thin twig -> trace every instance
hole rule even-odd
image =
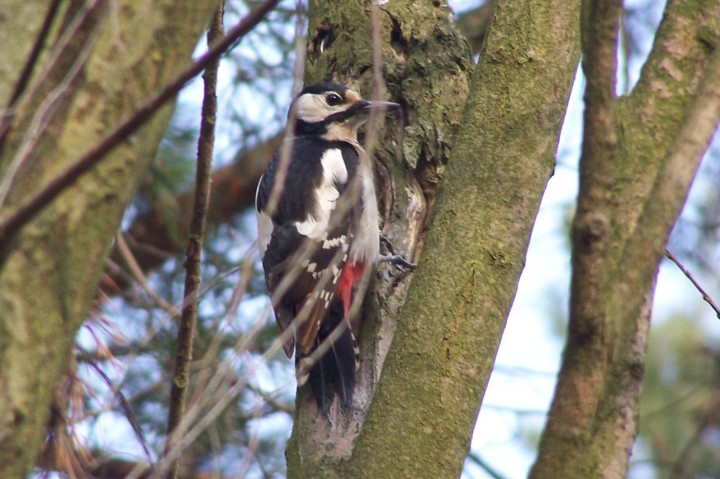
[[[684,274],[701,294],[703,300],[707,302],[714,311],[719,320],[720,318],[720,309],[703,287],[699,283],[692,274],[679,260],[669,249],[665,248],[665,253],[666,257],[673,261],[676,265]]]
[[[245,477],[252,464],[253,459],[257,457],[260,444],[260,429],[257,421],[262,417],[263,408],[262,403],[256,405],[253,409],[253,422],[254,424],[249,427],[254,428],[253,432],[250,436],[248,441],[243,459],[238,469],[237,477]]]
[[[231,366],[229,358],[225,360],[217,368],[210,381],[204,388],[199,400],[189,409],[181,424],[181,429],[186,432],[173,444],[168,456],[178,454],[182,447],[193,443],[202,432],[207,429],[232,402],[236,401],[241,392],[245,389],[249,381],[248,377],[256,373],[257,368],[262,364],[266,364],[269,359],[279,353],[282,347],[282,341],[293,332],[288,328],[255,363],[248,366],[245,377],[229,381],[226,376]],[[266,318],[262,317],[249,333],[239,338],[233,350],[240,351],[245,351],[250,343],[255,340],[262,324],[264,324]],[[166,471],[167,467],[162,460],[157,466],[153,478],[159,477]],[[139,479],[139,469],[129,475],[127,479]]]
[[[295,105],[294,100],[291,104],[283,140],[278,150],[278,160],[272,188],[265,209],[266,213],[272,218],[280,200],[288,174],[293,143],[296,120],[296,116],[294,111]],[[306,43],[303,34],[304,29],[303,18],[303,2],[298,0],[296,4],[297,13],[295,25],[295,62],[293,74],[292,98],[295,99],[302,89],[306,50]]]
[[[475,452],[471,451],[468,455],[468,459],[474,463],[479,467],[487,474],[494,479],[505,479],[505,477],[493,468]]]
[[[239,278],[237,285],[234,289],[224,317],[235,317],[241,301],[247,290],[248,285],[253,275],[253,262],[255,258],[253,257],[252,252],[257,250],[254,244],[253,247],[248,252],[241,263]]]
[[[52,0],[47,12],[44,20],[30,54],[17,81],[14,89],[6,106],[6,109],[0,117],[0,150],[3,143],[13,116],[12,109],[18,99],[26,89],[36,65],[37,61],[46,41],[52,24],[57,14],[61,1],[59,0]]]
[[[148,444],[136,415],[130,403],[121,391],[113,389],[113,383],[109,376],[94,362],[88,362],[88,366],[99,376],[112,392],[117,400],[120,407],[125,414],[125,416],[144,452],[149,463],[152,463],[152,456],[149,451]]]
[[[203,55],[188,68],[175,77],[162,91],[148,100],[114,130],[83,155],[64,172],[48,183],[42,190],[20,205],[0,223],[0,249],[8,243],[20,229],[31,220],[66,188],[70,186],[95,165],[109,152],[151,118],[158,109],[177,94],[187,82],[200,73],[209,63],[217,58],[231,45],[250,31],[276,6],[279,0],[266,0],[242,19],[218,44]]]
[[[178,336],[174,372],[173,371],[168,417],[168,430],[166,444],[166,452],[170,451],[173,443],[177,438],[178,427],[184,414],[190,375],[194,337],[198,314],[198,297],[201,280],[201,253],[211,187],[212,159],[214,146],[217,105],[216,87],[220,59],[216,56],[207,66],[203,75],[204,87],[200,133],[198,138],[196,180],[193,214],[186,253],[184,294],[184,298],[189,299],[183,307]],[[221,40],[223,35],[224,0],[220,0],[210,25],[207,36],[208,47],[211,48]],[[168,479],[176,479],[178,474],[179,456],[172,457],[167,476]]]
[[[38,74],[39,80],[24,91],[24,95],[13,105],[12,110],[33,112],[20,143],[3,172],[0,184],[0,208],[2,208],[17,175],[30,158],[34,157],[38,146],[60,107],[73,92],[73,85],[83,72],[93,50],[91,47],[99,36],[103,6],[103,2],[99,0],[87,1],[77,13],[51,53],[44,69]],[[8,120],[7,127],[0,126],[3,136],[10,130],[14,112],[5,112],[3,120]],[[35,101],[36,96],[43,99]]]
[[[151,299],[166,312],[174,318],[180,317],[182,312],[166,301],[149,286],[147,279],[137,262],[131,250],[126,241],[123,233],[119,232],[116,236],[116,244],[117,248],[127,265],[134,279]]]
[[[282,401],[275,397],[272,393],[268,393],[261,390],[261,388],[255,386],[251,383],[248,382],[246,386],[248,390],[259,396],[264,402],[271,406],[272,409],[276,411],[281,411],[293,416],[295,411],[295,407]]]
[[[61,1],[59,0],[52,0],[47,12],[44,20],[30,54],[17,81],[14,89],[7,106],[8,108],[12,107],[23,92],[28,84],[38,58],[48,36],[52,24],[57,14]]]

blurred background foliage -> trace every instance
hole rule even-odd
[[[58,391],[54,420],[48,426],[48,444],[61,450],[68,462],[92,469],[101,477],[121,477],[113,466],[151,463],[163,446],[176,331],[173,309],[181,305],[183,274],[182,196],[192,189],[202,87],[198,79],[182,92],[172,121],[151,168],[126,213],[95,312],[78,335],[75,361]],[[249,202],[214,190],[222,220],[210,218],[203,257],[203,282],[190,401],[201,433],[183,458],[182,478],[268,477],[284,477],[284,447],[291,428],[295,389],[293,366],[273,344],[276,332],[254,246],[255,218]],[[536,231],[518,299],[510,319],[464,473],[467,478],[522,477],[532,460],[552,392],[566,323],[569,274],[569,224],[573,214],[581,115],[568,115],[558,156],[558,167],[543,204]],[[720,355],[718,318],[672,263],[666,261],[661,270],[646,368],[640,436],[631,459],[630,478],[720,478]],[[288,1],[284,3],[221,61],[215,166],[253,194],[257,173],[248,174],[244,165],[255,151],[260,162],[269,161],[270,143],[281,130],[292,93],[295,41],[304,34],[304,12]],[[720,297],[718,277],[720,218],[720,144],[717,140],[710,150],[668,246],[717,301]],[[630,90],[648,53],[663,6],[652,0],[626,1],[619,72],[619,95]],[[457,23],[478,56],[492,9],[492,2],[465,0],[453,2]],[[516,354],[506,341],[549,352],[548,367],[503,359]],[[535,251],[555,259],[560,275],[531,274]],[[252,5],[244,0],[227,0],[226,25],[234,24]],[[150,218],[173,238],[172,242],[154,241],[157,234],[141,223]],[[541,322],[541,337],[526,331],[527,321]],[[531,387],[526,402],[519,402],[524,387]],[[579,91],[574,92],[575,110],[581,111]],[[118,252],[121,240],[130,246],[129,253]],[[37,469],[39,476],[55,476],[54,472]],[[136,231],[151,231],[141,238]]]

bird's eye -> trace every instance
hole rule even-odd
[[[335,106],[341,104],[343,101],[341,97],[337,94],[333,93],[330,94],[326,96],[326,101],[329,106]]]

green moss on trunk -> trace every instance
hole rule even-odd
[[[457,477],[462,468],[481,401],[523,264],[529,237],[542,193],[553,169],[557,140],[578,58],[578,4],[547,5],[536,2],[499,2],[490,28],[487,46],[475,71],[467,106],[434,210],[422,258],[405,304],[378,390],[351,461],[353,477]],[[402,451],[398,454],[378,454],[378,451]]]
[[[438,185],[450,153],[450,142],[458,125],[467,94],[472,63],[467,45],[454,28],[448,8],[429,1],[415,2],[399,1],[386,3],[379,10],[381,43],[382,75],[387,87],[387,98],[403,105],[403,123],[391,117],[386,121],[381,142],[375,153],[380,208],[383,219],[383,234],[393,242],[396,251],[413,262],[419,253],[427,209],[427,200],[431,200]],[[377,381],[411,277],[392,265],[380,264],[367,302],[360,340],[362,362],[353,418],[349,421],[333,421],[332,425],[318,418],[309,394],[300,390],[293,434],[287,448],[288,477],[347,477],[344,462],[351,455],[355,437],[360,429]],[[309,44],[305,84],[332,79],[354,86],[367,97],[373,96],[372,79],[372,52],[370,30],[370,3],[361,1],[343,3],[319,1],[310,3]]]
[[[409,105],[401,152],[431,201],[442,176],[446,175],[438,196],[420,260],[372,404],[350,456],[327,458],[327,453],[308,446],[307,425],[296,426],[288,452],[289,477],[457,477],[464,462],[479,406],[522,268],[529,236],[542,193],[552,172],[556,144],[579,54],[579,2],[522,2],[499,2],[484,55],[476,68],[469,96],[466,81],[467,50],[447,21],[447,11],[441,7],[391,2],[381,9],[386,22],[389,18],[389,37],[384,33],[384,74],[393,99]],[[308,74],[313,81],[330,77],[345,79],[345,68],[359,64],[368,56],[352,57],[355,52],[365,52],[363,38],[356,45],[337,47],[348,56],[323,60],[321,75],[312,69],[320,62],[312,59]],[[357,21],[358,12],[344,6],[341,14],[326,5],[311,15],[311,37],[322,22]],[[297,416],[302,423],[311,411],[299,407]],[[443,112],[457,112],[460,105],[466,110],[463,118]],[[342,26],[342,35],[359,28]]]
[[[65,192],[23,230],[6,253],[0,272],[0,380],[5,386],[0,396],[0,472],[1,477],[24,477],[32,467],[42,442],[44,425],[55,386],[68,360],[76,331],[84,320],[94,295],[104,260],[122,214],[141,175],[149,165],[169,118],[170,107],[166,107],[138,133],[113,151],[100,165]],[[90,35],[82,45],[70,45],[68,55],[78,58],[89,51],[88,60],[80,75],[66,87],[64,101],[42,129],[37,148],[16,180],[7,208],[34,193],[48,180],[62,171],[128,114],[148,95],[188,64],[192,51],[214,6],[211,0],[179,2],[165,0],[150,2],[120,1],[112,14],[118,16],[110,23],[106,11],[95,20],[99,35]],[[36,113],[34,107],[18,111],[18,127],[10,133],[0,163],[6,166],[24,139],[26,121]],[[37,98],[30,98],[22,105],[40,105],[46,98],[45,92],[39,91]],[[34,2],[41,18],[47,2]]]

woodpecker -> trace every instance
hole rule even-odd
[[[344,412],[351,407],[359,356],[350,318],[353,301],[362,301],[363,283],[374,268],[379,255],[379,221],[372,160],[366,155],[357,138],[357,132],[372,110],[388,111],[399,107],[397,103],[365,100],[355,91],[337,83],[321,83],[303,89],[293,101],[288,118],[295,131],[283,141],[260,180],[256,194],[259,247],[267,285],[278,326],[283,338],[283,348],[289,359],[295,351],[296,375],[300,386],[309,382],[321,414],[327,415],[336,396]]]

